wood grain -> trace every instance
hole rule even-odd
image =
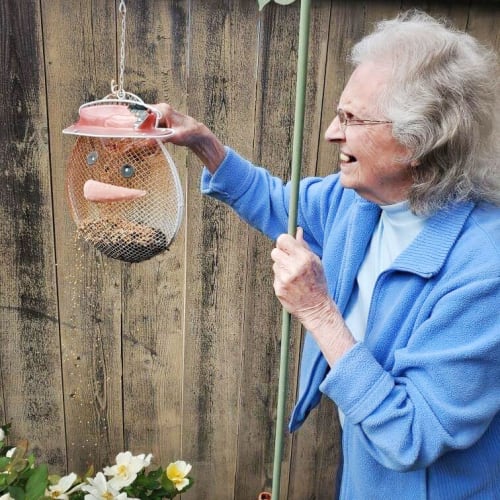
[[[123,447],[122,393],[121,372],[121,301],[120,264],[99,254],[93,247],[76,238],[76,226],[70,216],[66,200],[66,163],[75,138],[62,135],[62,129],[77,121],[80,104],[104,97],[109,91],[111,78],[116,78],[116,17],[113,1],[91,2],[72,0],[67,2],[42,1],[45,66],[47,70],[47,98],[50,121],[49,136],[51,155],[55,238],[57,259],[57,271],[63,381],[69,469],[82,474],[91,463],[98,467],[107,462]]]
[[[184,370],[183,349],[184,345],[185,249],[185,225],[168,250],[150,261],[124,267],[122,275],[122,339],[125,448],[141,453],[153,453],[156,464],[166,463],[181,455],[182,433],[182,397]],[[127,17],[127,69],[125,79],[129,90],[151,104],[166,101],[185,107],[188,15],[184,2],[158,0],[144,3],[139,10],[130,6]],[[173,157],[183,186],[185,182],[186,152],[166,145]]]
[[[66,454],[59,332],[59,320],[55,271],[54,230],[52,223],[51,187],[47,127],[48,120],[45,97],[45,83],[41,18],[38,2],[28,1],[22,10],[15,1],[5,1],[0,8],[0,60],[3,68],[0,77],[0,153],[1,163],[0,220],[0,262],[1,274],[0,297],[0,358],[4,419],[13,423],[11,441],[28,436],[32,447],[41,457],[58,469],[65,467]]]
[[[183,420],[183,455],[193,461],[193,467],[201,473],[194,494],[200,498],[233,498],[237,471],[239,411],[242,369],[242,341],[247,314],[245,305],[248,229],[229,209],[210,199],[201,198],[199,192],[200,164],[196,158],[189,156],[188,165],[187,247],[186,262],[186,307],[185,382]],[[190,66],[188,83],[189,113],[208,124],[225,142],[248,155],[251,151],[254,117],[257,32],[255,28],[258,11],[248,2],[240,1],[212,2],[196,2],[192,5],[190,31],[192,42],[190,46]]]

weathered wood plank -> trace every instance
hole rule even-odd
[[[272,285],[273,280],[270,256],[273,243],[252,229],[249,234],[247,260],[248,264],[247,287],[245,304],[246,316],[239,435],[240,443],[256,443],[251,448],[247,447],[239,461],[238,476],[240,498],[255,498],[260,490],[271,490],[275,439],[281,333],[281,307],[274,295]],[[261,13],[260,38],[257,84],[256,117],[252,160],[263,165],[285,181],[290,179],[297,61],[299,14],[299,4],[285,7],[269,3]],[[289,357],[289,378],[286,415],[290,413],[295,391],[297,353],[300,342],[300,331],[294,323],[290,336]],[[281,475],[281,498],[287,498],[290,468],[291,440],[289,434],[285,431]]]
[[[245,307],[245,283],[248,229],[234,214],[220,203],[199,196],[199,161],[190,155],[188,160],[187,253],[185,380],[183,419],[183,456],[191,459],[199,477],[192,494],[199,498],[230,498],[247,497],[248,491],[235,491],[235,479],[238,456],[238,445],[252,448],[259,443],[238,442],[238,434],[242,355],[242,338],[248,312]],[[219,2],[211,0],[191,3],[189,93],[189,113],[207,124],[228,144],[247,155],[251,152],[254,121],[257,6],[243,0]]]
[[[497,2],[492,4],[485,2],[471,2],[469,9],[469,15],[467,21],[466,31],[493,49],[498,53],[500,52],[500,32],[499,28],[500,10],[500,3]]]
[[[40,9],[38,2],[26,1],[21,8],[17,1],[3,1],[0,7],[0,58],[2,69],[0,76],[0,179],[0,266],[1,270],[0,303],[0,360],[2,384],[2,416],[12,423],[12,443],[21,437],[27,438],[38,456],[60,470],[65,467],[65,454],[64,425],[57,299],[49,160],[47,137],[47,117]]]
[[[185,233],[183,228],[167,251],[146,262],[125,267],[123,277],[123,310],[122,315],[125,448],[145,453],[152,452],[156,463],[166,463],[181,456],[182,425],[182,391],[184,371],[183,350],[184,346],[183,313],[185,286]],[[126,89],[152,104],[165,100],[185,109],[188,13],[185,2],[156,0],[138,5],[130,3],[127,10]],[[170,147],[184,186],[185,175],[186,151]]]
[[[75,238],[77,228],[71,219],[66,201],[66,163],[75,138],[62,135],[62,129],[76,121],[79,105],[104,96],[109,92],[111,78],[116,78],[116,23],[115,2],[111,0],[92,2],[73,0],[66,2],[56,2],[44,0],[41,4],[43,13],[45,42],[45,62],[47,70],[47,91],[50,119],[49,137],[51,146],[54,201],[54,216],[57,253],[62,362],[64,378],[64,392],[69,469],[83,473],[92,462],[98,468],[114,459],[114,455],[123,448],[123,440],[121,366],[121,301],[120,264],[102,256],[91,246]]]

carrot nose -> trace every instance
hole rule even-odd
[[[96,202],[109,203],[120,201],[130,201],[145,196],[147,191],[108,184],[91,179],[85,182],[83,189],[84,196],[87,200]]]

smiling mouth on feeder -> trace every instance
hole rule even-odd
[[[118,186],[89,179],[85,183],[83,189],[84,197],[89,201],[105,203],[134,200],[142,197],[146,195],[148,191]]]

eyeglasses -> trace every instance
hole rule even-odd
[[[349,118],[346,113],[343,109],[339,108],[337,111],[337,115],[339,119],[340,127],[343,133],[345,133],[347,126],[356,125],[370,125],[385,124],[389,124],[393,121],[371,120],[367,120],[355,118]]]

